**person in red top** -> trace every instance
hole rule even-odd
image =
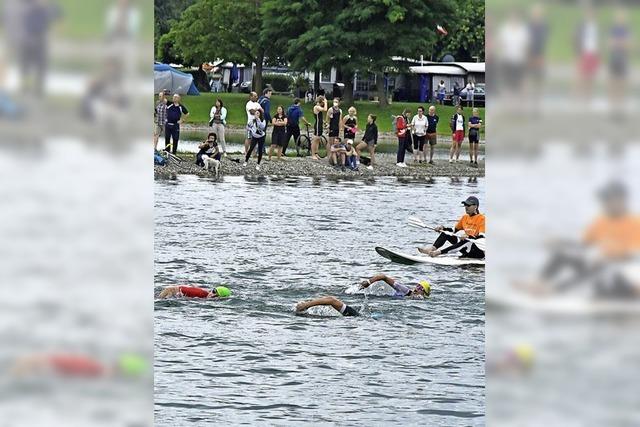
[[[401,167],[407,167],[404,161],[406,151],[412,151],[412,141],[410,129],[411,110],[407,108],[403,112],[403,114],[394,118],[395,122],[396,134],[398,138],[398,144],[397,161],[396,166]]]
[[[161,299],[172,297],[205,298],[225,298],[230,296],[230,291],[227,287],[219,286],[209,290],[197,287],[189,286],[169,286],[162,290],[158,297]]]
[[[436,240],[431,246],[424,248],[419,248],[419,251],[433,257],[453,251],[460,252],[462,257],[480,259],[485,259],[484,245],[480,244],[482,238],[482,243],[485,237],[485,216],[479,212],[479,200],[476,196],[471,196],[461,203],[465,206],[465,214],[461,218],[453,229],[441,226],[434,228],[441,233]]]

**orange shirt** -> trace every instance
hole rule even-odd
[[[465,213],[458,222],[455,227],[456,231],[464,230],[467,235],[475,238],[478,234],[485,233],[485,216],[482,214],[478,214],[471,216]]]
[[[605,256],[616,258],[630,256],[640,251],[640,217],[629,215],[616,218],[603,216],[594,221],[588,229],[584,239],[587,244],[591,244],[598,248]]]

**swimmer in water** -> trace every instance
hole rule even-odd
[[[311,307],[321,305],[326,306],[330,306],[339,312],[344,316],[359,316],[360,314],[358,310],[348,305],[342,301],[332,296],[324,296],[326,297],[317,298],[309,301],[301,302],[296,305],[296,312],[300,313],[306,310]]]
[[[360,289],[364,289],[377,282],[382,281],[384,282],[393,288],[395,292],[393,296],[397,297],[424,298],[430,295],[431,291],[431,286],[427,281],[423,281],[414,283],[401,284],[399,281],[384,274],[377,274],[366,280],[360,284]]]
[[[205,298],[228,298],[231,294],[230,290],[224,286],[219,286],[209,290],[197,287],[187,286],[170,286],[163,289],[159,295],[159,299],[163,299],[173,297]]]
[[[131,353],[122,354],[118,359],[111,363],[102,361],[90,355],[73,353],[43,353],[23,356],[16,360],[10,370],[12,374],[17,376],[36,375],[53,375],[67,377],[95,378],[119,376],[128,377],[138,377],[151,371],[147,359],[139,355]]]

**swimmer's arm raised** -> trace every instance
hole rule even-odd
[[[372,284],[377,282],[380,281],[384,281],[391,286],[394,287],[395,280],[392,278],[384,274],[377,274],[379,275],[375,275],[368,279],[364,281],[360,284],[360,288],[362,289],[366,288]]]

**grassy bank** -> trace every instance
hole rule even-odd
[[[242,126],[246,124],[245,106],[248,99],[248,94],[228,93],[203,93],[199,96],[183,96],[183,103],[190,112],[189,123],[198,124],[206,124],[209,120],[209,112],[218,97],[222,99],[228,111],[227,122],[232,125]],[[372,102],[366,101],[356,101],[355,106],[357,110],[361,129],[363,129],[368,114],[375,114],[378,118],[378,127],[381,132],[388,132],[392,130],[392,122],[391,115],[399,115],[406,107],[415,112],[420,104],[428,108],[428,104],[410,103],[399,102],[383,108]],[[438,133],[444,135],[450,135],[449,120],[455,112],[453,106],[437,106],[437,113],[440,118]],[[271,99],[272,116],[278,105],[282,105],[286,108],[294,102],[292,97],[274,95]],[[312,104],[302,104],[305,118],[313,124]],[[483,120],[485,113],[484,108],[480,108],[480,115]],[[465,116],[471,115],[469,110],[465,108]],[[342,110],[346,113],[347,106],[342,105]],[[480,133],[484,137],[484,128]]]

